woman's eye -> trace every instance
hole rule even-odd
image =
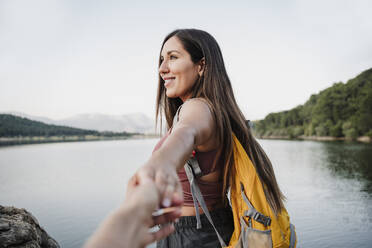
[[[173,55],[172,56],[171,54],[170,59],[177,59],[177,57]]]

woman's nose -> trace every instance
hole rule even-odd
[[[159,73],[161,74],[165,74],[169,72],[169,70],[168,63],[165,61],[163,61],[160,66],[159,69]]]

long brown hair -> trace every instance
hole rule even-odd
[[[233,132],[241,143],[255,167],[264,187],[266,197],[271,207],[275,213],[279,213],[284,206],[283,202],[285,198],[280,189],[277,183],[271,163],[263,150],[251,133],[250,127],[246,125],[246,119],[237,104],[234,96],[232,86],[226,71],[221,51],[216,40],[208,33],[204,31],[195,29],[179,29],[172,32],[166,36],[162,44],[160,54],[166,41],[174,36],[180,40],[184,48],[191,56],[192,61],[197,64],[203,57],[205,60],[204,74],[200,77],[191,90],[192,98],[196,97],[205,99],[209,104],[215,119],[218,140],[221,145],[217,157],[223,161],[225,165],[223,169],[223,196],[225,195],[229,184],[229,177],[234,159],[233,158],[233,139],[231,134]],[[168,129],[171,127],[174,116],[179,106],[183,103],[180,98],[167,98],[163,78],[159,74],[159,80],[157,96],[156,115],[156,121],[160,120],[160,128],[162,128],[162,117],[164,113]],[[161,59],[159,55],[159,68],[161,64]]]

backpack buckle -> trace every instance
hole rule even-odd
[[[202,176],[203,175],[201,169],[200,170],[199,164],[196,158],[197,157],[192,157],[187,160],[187,164],[190,166],[195,177],[198,178]]]
[[[271,222],[271,218],[262,214],[258,212],[256,212],[252,217],[254,220],[264,225],[265,227],[270,226]]]

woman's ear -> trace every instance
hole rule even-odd
[[[205,58],[203,57],[198,63],[198,72],[200,77],[203,75],[205,67]]]

